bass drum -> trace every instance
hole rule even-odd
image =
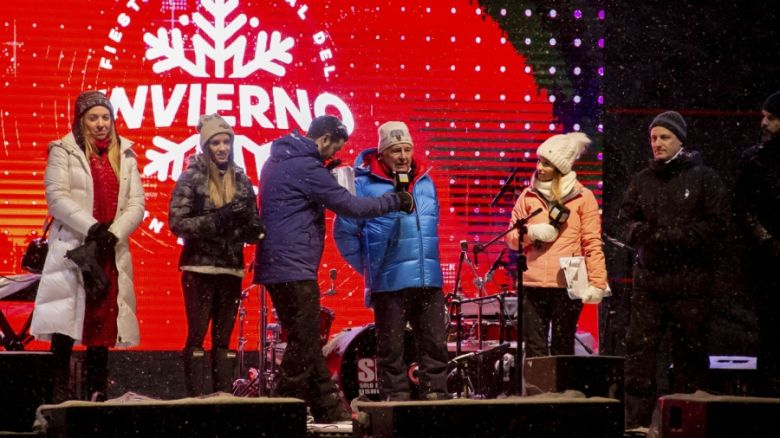
[[[362,395],[373,401],[382,401],[382,395],[380,389],[376,359],[376,330],[373,323],[362,327],[346,328],[332,338],[323,348],[323,353],[332,377],[338,382],[344,398],[347,403]],[[415,352],[414,339],[411,330],[407,327],[404,338],[404,360],[407,365],[407,376],[410,381],[411,395],[413,399],[417,397],[419,382],[417,378],[417,365],[415,361]]]

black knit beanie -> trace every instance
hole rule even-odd
[[[764,103],[762,109],[776,116],[780,116],[780,91],[778,91],[768,97]]]
[[[675,111],[666,111],[656,116],[648,128],[651,129],[657,126],[661,126],[669,130],[675,134],[680,141],[684,141],[687,135],[687,125],[682,115]]]

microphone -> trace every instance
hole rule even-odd
[[[515,168],[507,179],[501,187],[495,197],[491,200],[490,205],[495,206],[501,198],[509,189],[516,175],[520,168]]]
[[[337,269],[334,268],[329,270],[329,277],[331,282],[331,286],[329,290],[322,295],[326,296],[331,296],[336,295],[335,285],[335,281],[337,277]]]
[[[396,192],[407,192],[410,185],[410,180],[408,172],[400,172],[398,171],[394,173],[394,187]]]
[[[524,218],[518,220],[514,223],[513,227],[518,229],[522,227],[533,217],[541,213],[543,209],[540,207],[535,210],[529,214],[529,215]]]
[[[465,240],[461,240],[460,243],[460,250],[464,252],[468,251],[468,242]]]
[[[603,239],[619,248],[628,250],[633,252],[635,249],[629,245],[619,240],[604,233],[603,235]]]
[[[549,214],[549,218],[551,226],[552,224],[557,230],[564,225],[568,219],[570,215],[570,209],[564,205],[555,201],[550,207]]]
[[[490,282],[492,279],[494,274],[498,267],[504,264],[502,258],[506,252],[507,248],[503,248],[502,250],[491,266],[487,273],[485,277],[485,283]]]

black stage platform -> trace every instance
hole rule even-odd
[[[306,409],[302,401],[290,399],[219,397],[185,400],[178,352],[111,351],[109,368],[111,372],[108,403],[71,402],[41,407],[39,416],[48,426],[46,437],[92,436],[296,436],[344,437],[349,436],[486,436],[621,436],[623,432],[622,377],[622,358],[606,356],[565,356],[534,358],[525,361],[526,393],[540,395],[524,397],[504,397],[502,390],[514,387],[514,382],[500,382],[503,374],[494,364],[512,349],[492,350],[489,343],[486,351],[472,350],[464,371],[476,390],[461,398],[438,402],[409,402],[403,403],[355,402],[360,413],[354,425],[307,425]],[[656,425],[658,436],[682,437],[694,430],[714,431],[727,429],[723,425],[751,427],[762,422],[752,418],[773,418],[780,415],[780,400],[732,395],[727,399],[685,399],[690,396],[667,396],[660,400]],[[50,354],[43,352],[0,352],[0,369],[5,382],[0,387],[0,431],[13,431],[17,434],[0,436],[31,436],[36,409],[50,398],[48,377]],[[719,385],[725,388],[743,388],[750,371],[714,369],[720,380],[738,378],[740,385]],[[75,351],[72,361],[74,397],[80,395],[82,351]],[[258,353],[248,352],[245,367],[253,366]]]

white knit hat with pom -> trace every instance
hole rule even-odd
[[[561,134],[550,137],[539,146],[537,150],[538,157],[547,159],[551,163],[563,174],[567,174],[571,171],[573,164],[591,142],[587,135],[578,132]]]

